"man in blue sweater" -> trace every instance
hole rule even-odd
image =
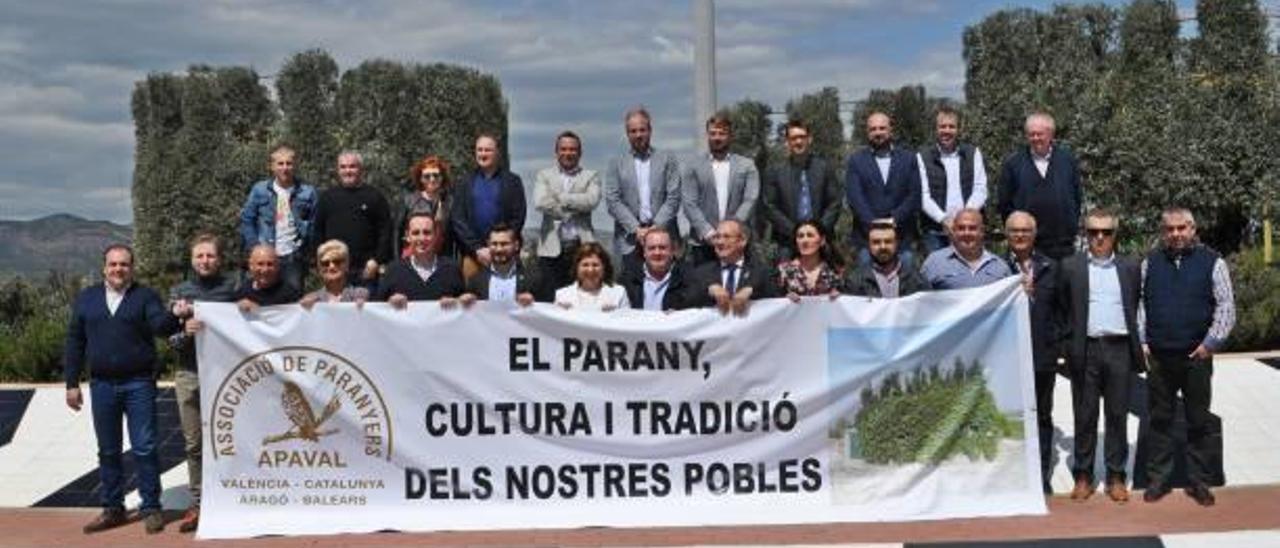
[[[1015,211],[1024,211],[1032,215],[1038,222],[1035,250],[1054,260],[1060,260],[1074,253],[1080,222],[1080,210],[1082,203],[1082,183],[1077,161],[1071,151],[1055,141],[1055,121],[1047,113],[1034,113],[1027,117],[1024,127],[1027,145],[1018,149],[1005,160],[998,183],[998,207],[1002,220],[1007,218]]]
[[[173,334],[179,329],[176,317],[167,312],[159,295],[153,290],[133,283],[133,252],[128,246],[117,244],[108,247],[104,254],[104,283],[93,285],[81,291],[74,302],[64,352],[65,400],[71,409],[78,412],[85,402],[79,386],[81,373],[87,366],[90,380],[91,408],[97,441],[103,512],[83,528],[85,533],[99,532],[126,523],[124,507],[121,418],[126,418],[142,502],[140,508],[146,530],[150,534],[162,532],[165,522],[161,514],[159,466],[156,450],[156,385],[157,359],[153,338]],[[180,305],[175,307],[180,315],[188,312]]]

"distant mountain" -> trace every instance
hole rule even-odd
[[[100,271],[102,263],[101,252],[110,243],[131,243],[133,235],[133,227],[104,221],[92,221],[67,214],[56,214],[31,221],[0,221],[0,276],[42,276],[52,270],[76,274],[86,274]]]

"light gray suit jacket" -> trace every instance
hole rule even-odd
[[[541,257],[555,257],[561,254],[561,244],[559,230],[564,221],[572,220],[577,229],[577,234],[582,242],[596,241],[592,225],[592,212],[601,199],[600,178],[596,171],[583,168],[571,178],[570,185],[566,192],[559,166],[540,170],[536,175],[534,189],[535,208],[542,216],[537,253]]]
[[[689,240],[691,245],[704,245],[703,236],[714,229],[720,221],[730,218],[737,219],[749,227],[760,192],[760,175],[753,161],[740,155],[729,153],[728,158],[730,163],[727,206],[724,219],[720,216],[715,182],[709,155],[699,155],[689,159],[683,173],[682,203],[685,214],[690,224]]]
[[[633,154],[629,150],[625,153],[610,160],[604,176],[604,195],[608,212],[615,220],[614,234],[615,248],[618,253],[625,254],[632,252],[635,246],[635,234],[641,223],[640,215],[641,205]],[[678,162],[674,155],[667,152],[651,149],[649,182],[652,225],[665,227],[671,234],[673,239],[678,237],[677,215],[680,205],[681,176]]]

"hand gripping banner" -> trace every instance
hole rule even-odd
[[[710,309],[667,314],[638,311],[587,314],[541,305],[522,310],[484,302],[467,309],[442,310],[436,302],[413,303],[401,312],[381,304],[270,307],[246,316],[228,304],[199,304],[197,314],[207,325],[198,338],[205,447],[201,538],[230,538],[275,534],[615,526],[666,526],[907,520],[1045,513],[1039,481],[1027,299],[1013,279],[981,289],[930,293],[897,300],[854,298],[758,301],[745,317],[725,317]]]

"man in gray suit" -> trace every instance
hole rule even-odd
[[[682,205],[690,226],[688,255],[693,267],[717,260],[712,245],[717,225],[724,220],[733,219],[751,227],[755,206],[760,193],[760,180],[759,173],[752,160],[729,152],[732,135],[732,123],[727,114],[720,112],[711,117],[706,124],[709,154],[690,159],[682,177],[684,183],[681,188]]]
[[[557,166],[540,170],[536,176],[534,190],[535,208],[543,215],[537,249],[539,268],[554,289],[571,284],[570,266],[580,243],[596,241],[590,216],[600,200],[600,185],[598,172],[580,167],[581,140],[573,131],[565,131],[557,136],[555,148]]]
[[[610,160],[604,174],[604,196],[608,213],[615,219],[614,238],[615,255],[621,258],[623,270],[643,268],[642,247],[637,245],[651,227],[663,227],[673,236],[678,235],[677,214],[680,203],[681,178],[677,160],[672,154],[654,149],[651,145],[651,117],[643,107],[636,107],[626,112],[624,123],[630,147],[629,151]]]

